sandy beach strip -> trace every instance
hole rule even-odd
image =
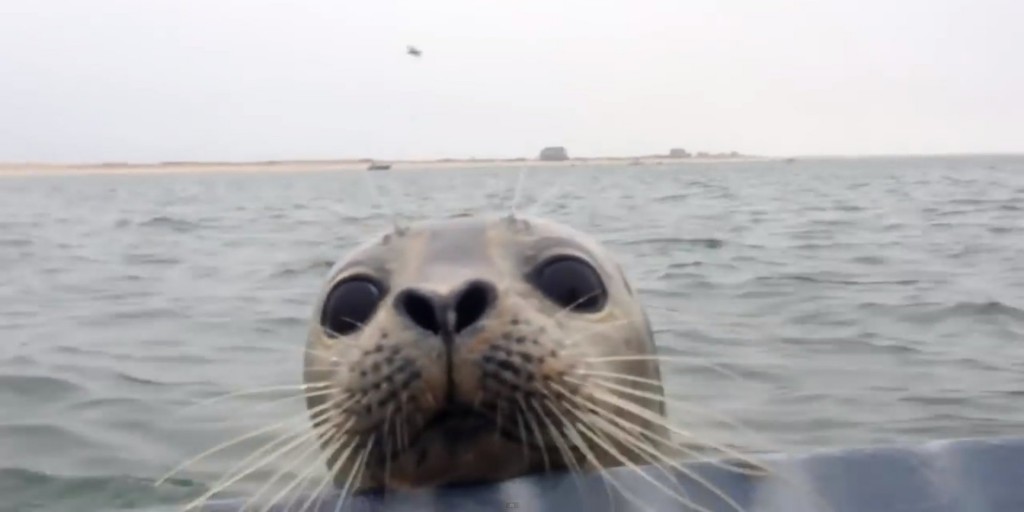
[[[0,163],[0,177],[123,174],[157,174],[322,172],[366,171],[369,163],[363,160],[245,162],[176,162],[149,164],[115,163],[95,164],[17,163]],[[664,165],[681,165],[701,163],[732,163],[781,160],[777,158],[738,157],[730,158],[582,158],[556,162],[532,160],[483,160],[390,161],[382,162],[392,165],[391,170],[432,170],[486,168],[546,168],[612,166],[616,167]]]

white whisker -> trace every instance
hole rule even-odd
[[[639,361],[646,360],[652,360],[668,362],[677,362],[688,363],[709,368],[735,380],[742,383],[748,383],[749,381],[740,375],[719,365],[695,359],[688,356],[666,355],[650,354],[652,355],[605,356],[607,357],[591,357],[584,359],[589,362]]]
[[[523,165],[520,169],[518,176],[517,182],[511,202],[510,209],[510,215],[514,217],[518,214],[517,207],[518,203],[523,187],[527,170],[527,166]]]
[[[181,414],[192,409],[204,407],[227,399],[275,392],[280,391],[287,391],[304,390],[328,386],[328,383],[312,383],[314,384],[294,385],[285,385],[239,391],[216,396],[193,404],[188,405],[172,413],[174,415]],[[300,394],[290,396],[285,398],[302,397],[307,395]]]
[[[571,424],[572,428],[567,430],[567,434],[572,437],[574,443],[591,463],[596,469],[601,467],[600,461],[590,448],[588,443],[584,440],[580,434],[578,423]],[[644,504],[643,500],[639,499],[636,495],[628,491],[613,477],[611,473],[606,473],[602,475],[602,480],[607,483],[611,483],[623,496],[637,504],[644,509],[650,511],[650,508]],[[606,487],[606,491],[608,491],[610,498],[610,490]],[[611,504],[614,506],[614,499]]]
[[[306,503],[303,508],[304,509],[310,504],[314,496],[320,495],[316,501],[317,504],[314,510],[319,510],[325,495],[323,493],[326,488],[335,478],[342,465],[347,461],[354,448],[356,447],[357,443],[353,441],[348,446],[343,453],[338,456],[333,465],[329,465],[327,474],[319,489]],[[324,451],[328,458],[337,451],[341,449],[344,443],[342,440],[329,450]]]
[[[258,436],[294,422],[307,419],[307,414],[301,414],[256,430],[247,434],[228,440],[193,457],[180,464],[155,482],[154,485],[159,486],[169,478],[186,467],[212,454],[243,441]],[[344,396],[340,396],[336,399],[325,403],[308,411],[309,414],[315,414],[336,404]]]
[[[671,432],[689,439],[697,439],[694,435],[679,428],[669,423],[666,418],[647,410],[621,398],[606,392],[592,392],[591,396],[596,399],[612,404],[643,419],[659,424]],[[712,447],[728,455],[745,462],[755,467],[761,467],[762,465],[740,453],[725,446],[698,440],[698,444],[705,445]],[[728,468],[734,471],[743,472],[736,468]]]
[[[190,510],[205,503],[210,497],[233,484],[282,454],[295,447],[313,438],[316,433],[315,431],[306,431],[295,434],[297,437],[283,447],[263,459],[257,464],[223,482],[216,484],[201,496],[197,498],[184,507],[184,511]],[[239,466],[244,466],[246,460]]]
[[[579,447],[577,440],[581,438],[577,432],[573,432],[575,437],[571,436],[568,431],[574,428],[572,424],[558,409],[558,407],[551,407],[553,413],[562,424],[566,439],[571,441],[581,452],[586,447]],[[562,403],[574,417],[579,417],[579,412],[570,403]],[[608,486],[608,481],[603,479],[604,485],[609,502],[614,505],[614,499]],[[596,461],[591,462],[595,467],[598,465]]]
[[[559,193],[564,189],[560,186],[565,184],[565,183],[569,178],[563,175],[553,186],[547,188],[547,192],[534,202],[527,210],[528,213],[533,214],[537,212],[539,208],[543,206],[547,201],[549,199]]]
[[[635,464],[629,464],[629,467],[659,488],[675,497],[682,503],[701,512],[713,512],[681,496],[672,490],[640,470]],[[585,424],[578,424],[577,428],[592,439],[606,451],[624,462],[629,460],[609,442],[603,440],[598,436]]]
[[[351,472],[342,489],[339,500],[334,512],[340,512],[344,503],[348,498],[351,484],[355,482],[361,477],[375,437],[371,435],[366,444],[366,446],[356,463],[356,470]]]
[[[257,497],[261,495],[264,489],[268,490],[272,484],[294,468],[306,458],[310,453],[317,452],[320,447],[314,444],[300,453],[291,464],[281,469],[276,475],[266,482],[263,489],[252,495],[243,507],[243,511],[247,507],[249,503],[254,503]],[[294,486],[303,480],[304,475],[308,474],[318,467],[314,465],[310,465],[310,469],[296,477],[291,484],[286,486],[265,505],[261,512],[268,512],[272,507],[292,490]],[[335,432],[327,441],[343,434]]]
[[[732,507],[737,512],[745,512],[735,501],[697,473],[682,466],[679,462],[673,461],[647,443],[642,442],[638,436],[626,429],[635,429],[636,425],[613,415],[608,415],[607,419],[597,414],[589,413],[588,416],[594,420],[602,423],[607,430],[612,430],[611,434],[628,441],[636,450],[640,450],[658,459],[698,482]],[[570,396],[569,398],[584,403],[579,397]],[[660,441],[667,441],[670,445],[672,440],[660,439],[654,439]],[[612,425],[609,420],[614,421],[622,426]],[[656,437],[647,432],[641,432],[651,437]],[[665,470],[665,474],[671,478],[671,474]]]
[[[742,430],[752,433],[749,428],[738,422],[711,410],[684,403],[680,400],[664,396],[660,396],[644,391],[632,389],[606,380],[598,379],[593,379],[592,382],[600,386],[641,398],[663,402],[667,404],[674,404],[688,409],[714,418],[740,430]],[[621,375],[620,378],[626,378]]]
[[[541,453],[546,473],[551,470],[551,466],[543,436],[537,424],[529,412],[521,395],[517,395],[516,397],[519,403],[523,416],[533,431],[538,444],[541,449]]]
[[[398,214],[391,204],[383,201],[381,198],[377,185],[374,181],[373,174],[369,172],[363,173],[368,190],[373,199],[379,206],[390,214],[393,227],[396,232],[401,231]]]

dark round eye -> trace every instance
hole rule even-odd
[[[321,325],[327,329],[331,334],[342,335],[348,335],[362,328],[374,313],[383,295],[381,287],[373,280],[363,277],[356,277],[338,283],[327,295],[321,314]]]
[[[603,282],[597,271],[589,264],[575,257],[562,256],[553,258],[542,263],[532,272],[532,282],[547,298],[563,308],[580,313],[600,311],[606,303],[607,295]]]

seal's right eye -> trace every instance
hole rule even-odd
[[[321,325],[327,329],[330,334],[339,335],[348,335],[361,329],[374,313],[383,295],[382,288],[377,282],[365,277],[357,277],[339,282],[327,295],[321,315]]]

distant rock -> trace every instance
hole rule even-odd
[[[685,149],[681,148],[671,148],[668,157],[673,158],[687,158],[691,156]]]
[[[555,146],[553,147],[545,147],[540,151],[539,158],[542,161],[564,161],[569,159],[566,148],[559,146]]]

